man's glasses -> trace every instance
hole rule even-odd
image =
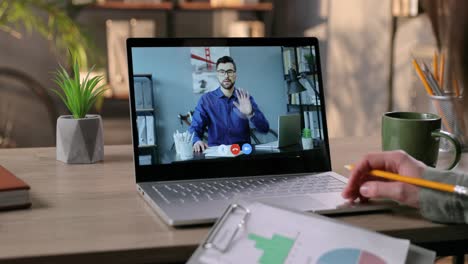
[[[232,77],[236,72],[237,71],[231,70],[226,70],[228,71],[223,70],[219,70],[217,71],[218,75],[224,76],[226,74],[230,77]]]

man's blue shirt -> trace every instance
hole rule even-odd
[[[194,134],[193,143],[201,140],[206,127],[208,128],[208,146],[214,146],[222,144],[227,145],[237,143],[250,143],[250,129],[249,120],[258,131],[262,133],[267,133],[269,129],[269,124],[265,117],[258,107],[252,96],[250,96],[252,107],[253,115],[250,119],[239,111],[233,102],[239,102],[234,89],[233,95],[229,98],[225,97],[220,87],[215,90],[205,94],[200,98],[193,115],[191,125],[189,131]]]

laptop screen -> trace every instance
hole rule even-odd
[[[127,39],[134,160],[137,182],[230,177],[329,171],[331,170],[321,72],[317,38],[267,38],[147,39]]]

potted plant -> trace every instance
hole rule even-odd
[[[104,153],[102,121],[100,115],[94,115],[88,114],[95,102],[106,90],[104,85],[97,86],[104,77],[99,75],[89,79],[89,74],[93,70],[94,66],[89,70],[84,80],[80,78],[80,66],[76,57],[72,55],[73,61],[73,76],[70,76],[65,68],[61,66],[55,73],[54,80],[60,89],[53,90],[61,99],[71,113],[71,115],[63,115],[58,118],[57,123],[56,152],[57,160],[67,163],[75,164],[78,163],[94,163],[103,160]]]
[[[86,5],[73,5],[71,1],[55,0],[2,0],[0,3],[0,32],[5,32],[15,38],[21,39],[25,33],[36,32],[53,43],[60,55],[67,55],[66,50],[71,50],[78,58],[81,65],[86,67],[88,60],[88,55],[95,56],[98,60],[102,59],[91,41],[90,37],[85,33],[83,29],[74,19],[80,9]]]
[[[311,54],[304,54],[304,59],[305,59],[307,64],[308,64],[309,71],[314,71],[315,67],[315,55],[310,53]]]
[[[301,137],[303,149],[312,149],[313,145],[312,132],[310,128],[304,128],[302,132],[302,137]]]

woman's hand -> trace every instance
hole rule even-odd
[[[354,201],[358,198],[362,201],[366,201],[370,198],[386,198],[394,200],[416,208],[419,207],[419,187],[401,182],[391,181],[369,175],[369,172],[374,169],[382,170],[395,173],[406,176],[421,178],[426,165],[419,161],[413,158],[403,151],[390,151],[367,154],[360,162],[356,164],[352,171],[347,185],[343,191],[342,196],[347,199]]]

